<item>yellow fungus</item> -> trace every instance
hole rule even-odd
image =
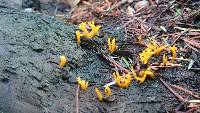
[[[107,39],[108,47],[109,52],[112,48],[111,45],[111,39],[109,38]]]
[[[123,87],[127,88],[128,88],[128,87],[130,84],[132,80],[130,73],[129,73],[124,76],[125,80],[125,86]]]
[[[159,54],[160,56],[160,52],[164,50],[167,46],[168,45],[163,45],[165,46],[158,47],[154,54],[158,56]]]
[[[95,88],[95,91],[99,101],[102,101],[103,99],[103,97],[101,93],[98,88]]]
[[[92,22],[88,22],[89,25],[91,29],[91,33],[90,31],[91,35],[92,33],[91,38],[94,37],[94,36],[99,34],[99,29],[102,27],[98,25],[96,26],[94,25],[94,21],[90,21]]]
[[[153,54],[158,56],[162,50],[163,51],[167,46],[168,45],[158,46],[158,45],[154,40],[152,43],[147,45],[148,48],[152,50]]]
[[[147,75],[144,70],[143,70],[139,72],[139,75],[140,77],[136,79],[140,82],[138,83],[143,83],[145,80],[147,76]]]
[[[154,41],[152,42],[148,44],[147,43],[147,48],[152,51],[150,52],[153,52],[154,55],[154,53],[157,49],[158,46]]]
[[[81,78],[79,77],[77,77],[77,81],[80,86],[80,89],[85,90],[88,88],[88,82],[84,81],[86,80],[81,80]]]
[[[166,66],[168,61],[166,54],[164,54],[163,57],[163,65]]]
[[[177,48],[174,44],[171,48],[170,46],[170,50],[172,53],[172,62],[173,64],[176,57],[177,57],[177,53],[175,52],[177,52]]]
[[[147,69],[140,71],[139,75],[141,78],[139,80],[140,83],[143,83],[148,75],[150,77],[153,78],[154,78],[154,74],[149,66]]]
[[[110,38],[109,37],[107,43],[108,41],[108,49],[110,53],[114,53],[112,52],[116,51],[117,47],[116,46],[116,42],[114,37],[112,40],[112,42]]]
[[[153,55],[157,55],[158,56],[162,50],[163,51],[167,46],[168,45],[158,46],[158,44],[154,41],[153,41],[149,44],[147,44],[147,48],[150,49]]]
[[[104,91],[105,91],[106,96],[109,97],[111,96],[111,91],[110,87],[106,86],[108,87],[105,87]]]
[[[113,73],[114,79],[118,85],[119,83],[120,85],[120,82],[122,78],[122,76],[120,76],[118,71],[117,71]]]
[[[146,75],[144,75],[144,71],[143,70],[141,71],[140,72],[139,76],[137,76],[133,68],[134,67],[131,67],[131,71],[133,76],[135,80],[139,81],[140,83],[144,82],[144,81],[146,77]]]
[[[88,31],[86,27],[87,23],[86,25],[86,22],[81,22],[83,23],[79,24],[79,29],[82,30],[83,34],[87,34],[88,32]]]
[[[143,70],[142,69],[139,73],[139,76],[137,76],[133,68],[134,67],[131,67],[131,71],[135,80],[139,81],[139,83],[143,83],[148,75],[149,77],[154,78],[154,74],[149,66],[147,69]]]
[[[147,64],[149,60],[152,56],[154,53],[151,48],[146,48],[146,49],[142,51],[143,52],[139,54],[140,58],[140,60],[143,64]]]
[[[151,49],[145,49],[147,50],[143,50],[143,52],[139,54],[140,58],[140,60],[143,64],[147,64],[152,55],[153,55],[151,51],[149,50]]]
[[[155,77],[153,72],[150,67],[148,67],[145,72],[149,77],[154,78]]]
[[[81,40],[80,37],[81,39],[81,35],[80,31],[76,31],[76,39],[77,45],[80,45],[81,41]]]
[[[167,46],[168,45],[158,46],[158,43],[157,45],[155,41],[154,41],[152,42],[148,44],[147,43],[147,48],[146,49],[142,51],[143,52],[139,54],[140,58],[140,60],[143,64],[147,64],[149,60],[153,55],[157,55],[158,56],[162,50],[163,51]]]
[[[93,38],[97,35],[99,34],[99,30],[101,26],[97,25],[97,27],[94,23],[94,21],[90,21],[92,22],[88,22],[89,28],[90,26],[91,31],[88,31],[87,27],[86,29],[87,23],[86,22],[82,22],[79,26],[79,29],[82,30],[82,34],[84,34],[84,37],[87,38]]]
[[[117,71],[113,73],[114,79],[115,80],[117,85],[121,88],[128,88],[128,86],[130,85],[132,78],[131,80],[131,75],[129,74],[127,74],[124,76],[119,75],[119,72]]]
[[[60,61],[59,66],[62,68],[66,65],[67,61],[66,57],[63,55],[61,56],[60,57]]]
[[[94,23],[94,21],[90,21],[92,22],[86,22],[88,23],[84,22],[83,21],[80,25],[79,23],[79,30],[80,28],[81,32],[80,31],[76,31],[76,41],[79,46],[81,42],[81,37],[89,38],[87,39],[93,38],[97,35],[99,34],[99,30],[101,26],[97,25],[97,27]],[[87,27],[87,23],[88,24],[90,28],[89,29],[88,31]]]

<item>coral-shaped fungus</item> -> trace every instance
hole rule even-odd
[[[133,68],[134,67],[131,67],[131,71],[135,80],[139,81],[139,83],[143,83],[148,75],[149,77],[154,78],[154,74],[150,67],[149,67],[146,69],[142,70],[139,72],[139,76],[137,76]]]
[[[147,44],[147,48],[151,50],[153,55],[157,55],[157,57],[160,53],[162,51],[168,46],[166,45],[160,46],[154,41],[149,44]]]
[[[67,61],[67,59],[63,54],[61,57],[60,55],[60,60],[59,67],[62,68],[66,65]]]
[[[170,46],[170,50],[172,53],[172,63],[174,63],[176,56],[177,58],[177,54],[176,51],[177,53],[177,48],[174,44],[171,48]]]
[[[111,91],[110,87],[106,86],[108,87],[105,87],[104,91],[105,91],[106,96],[109,97],[111,96]]]
[[[117,71],[113,73],[114,79],[119,87],[122,88],[128,88],[128,87],[130,84],[132,79],[130,74],[126,74],[125,76],[121,76],[118,71]]]
[[[149,60],[153,54],[151,50],[147,48],[148,49],[143,50],[142,53],[139,54],[140,58],[140,60],[143,64],[147,64]]]
[[[154,42],[152,42],[149,44],[147,44],[147,48],[146,49],[142,51],[143,52],[139,54],[140,58],[140,60],[143,64],[147,64],[150,58],[154,55],[159,55],[161,51],[163,51],[167,46],[168,45],[158,46],[159,45],[155,43],[157,42],[152,41]]]
[[[77,45],[80,45],[81,41],[81,37],[85,35],[83,34],[81,34],[80,31],[76,31],[76,39]]]
[[[88,82],[84,81],[86,80],[81,80],[81,78],[79,77],[77,77],[77,81],[80,86],[80,89],[85,90],[88,88]]]
[[[163,65],[166,66],[168,62],[168,58],[165,53],[163,56]]]
[[[112,39],[112,42],[110,38],[109,37],[107,41],[108,43],[108,49],[110,53],[113,53],[117,48],[115,38]]]
[[[99,101],[102,101],[103,100],[103,96],[97,87],[96,89],[95,87],[95,91]]]
[[[97,27],[94,23],[94,21],[90,21],[92,22],[88,22],[86,23],[87,22],[83,22],[79,25],[79,29],[83,32],[77,31],[76,32],[76,40],[78,45],[80,45],[81,41],[81,39],[80,41],[81,37],[85,37],[86,39],[90,39],[95,37],[95,36],[99,34],[99,30],[101,26],[97,25]],[[87,29],[87,23],[88,23],[89,27],[89,29]]]

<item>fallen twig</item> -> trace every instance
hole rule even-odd
[[[187,61],[190,62],[190,59],[180,58],[175,58],[175,60],[183,61]],[[169,57],[170,61],[173,57]]]
[[[178,110],[186,103],[182,101],[175,109],[175,113],[178,113]],[[188,99],[188,98],[189,97],[185,98]]]
[[[80,85],[77,86],[76,95],[76,113],[79,113],[79,95]]]
[[[183,31],[177,36],[177,37],[171,44],[172,47],[176,42],[178,40],[182,37],[180,36],[186,35],[184,34],[190,30],[191,29],[187,29]]]
[[[103,54],[102,53],[103,58],[104,58],[112,64],[120,69],[127,74],[128,72],[129,74],[129,70],[123,67],[118,63],[114,60]]]
[[[197,49],[191,45],[186,42],[185,42],[188,47],[197,52],[199,52],[198,49]]]

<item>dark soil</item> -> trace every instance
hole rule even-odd
[[[173,112],[174,108],[180,104],[180,103],[161,83],[158,78],[146,81],[145,83],[141,85],[136,83],[131,84],[130,88],[126,89],[120,89],[116,86],[112,86],[113,95],[111,100],[103,102],[99,102],[96,98],[94,90],[95,87],[102,88],[103,85],[112,81],[112,68],[105,60],[101,59],[99,55],[88,47],[77,47],[74,34],[77,27],[51,17],[33,13],[27,13],[2,6],[0,8],[0,85],[0,113],[71,113],[75,111],[75,94],[77,86],[76,79],[78,75],[88,80],[90,85],[88,91],[80,91],[79,102],[80,100],[80,109],[81,113],[163,113],[167,111]],[[196,92],[200,91],[200,76],[198,72],[189,71],[184,68],[174,68],[159,71],[163,76],[166,81],[173,84],[177,84]],[[59,56],[65,54],[70,62],[65,68],[61,69],[58,66]],[[104,45],[106,39],[102,37],[96,40],[100,45]],[[119,30],[117,29],[112,32],[119,38],[123,37],[123,32],[118,34]],[[100,32],[102,34],[107,34],[106,28]],[[132,51],[138,51],[139,47],[137,47]]]

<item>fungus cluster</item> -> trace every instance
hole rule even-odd
[[[139,81],[139,83],[143,83],[148,75],[149,77],[154,78],[154,74],[150,67],[148,67],[148,68],[143,70],[139,72],[139,75],[136,74],[133,68],[134,67],[131,67],[131,71],[133,76],[135,80]]]
[[[81,80],[80,77],[77,77],[77,81],[80,86],[80,87],[82,90],[86,90],[88,87],[88,82],[84,80]]]
[[[146,79],[147,77],[154,78],[155,76],[154,72],[151,68],[150,62],[151,58],[155,56],[160,57],[158,56],[162,55],[162,63],[159,63],[163,66],[166,66],[170,64],[174,63],[177,56],[176,51],[177,53],[177,49],[176,45],[170,46],[170,47],[167,45],[160,45],[155,42],[157,41],[153,41],[148,44],[147,44],[145,49],[140,53],[139,52],[140,63],[142,63],[143,67],[135,72],[135,71],[133,67],[130,67],[130,71],[126,74],[125,73],[121,74],[117,71],[116,70],[113,74],[113,77],[114,81],[105,85],[104,92],[104,94],[102,94],[100,90],[96,87],[95,90],[95,92],[99,101],[101,101],[111,96],[111,90],[109,86],[115,84],[121,88],[128,88],[132,81],[133,80],[135,80],[139,82],[139,83],[143,83]],[[82,31],[76,31],[76,39],[77,45],[80,45],[82,37],[86,39],[89,39],[94,38],[99,34],[99,30],[101,26],[97,25],[94,24],[94,21],[90,21],[92,22],[83,22],[79,25],[79,29]],[[108,38],[107,41],[108,51],[109,53],[113,53],[116,51],[117,47],[116,43],[116,39],[114,37],[111,41],[111,38]],[[89,83],[85,80],[81,80],[81,78],[79,77],[77,77],[77,82],[80,87],[81,90],[86,90],[88,87]],[[67,62],[67,60],[65,56],[60,56],[60,63],[59,65],[61,68],[65,66]],[[167,56],[169,52],[170,52],[172,56],[172,60],[170,61],[168,60],[169,56]]]
[[[97,27],[94,23],[94,21],[90,21],[92,22],[89,22],[85,23],[87,22],[82,22],[79,26],[79,30],[80,28],[81,32],[80,31],[76,31],[76,41],[79,46],[81,42],[81,37],[83,37],[87,39],[95,38],[95,36],[99,34],[99,30],[101,26],[97,25]]]
[[[125,75],[124,76],[120,75],[118,71],[117,71],[113,73],[114,79],[117,85],[121,88],[128,88],[129,84],[130,85],[132,78],[130,74],[131,73],[129,73]]]
[[[98,88],[95,88],[95,92],[99,101],[101,101],[105,98]],[[109,88],[108,86],[104,88],[104,92],[106,96],[106,97],[110,97],[111,95],[111,91],[110,86]]]
[[[168,45],[159,46],[158,43],[157,45],[155,41],[154,41],[149,44],[147,44],[147,48],[142,51],[143,52],[139,54],[140,58],[140,60],[143,64],[147,64],[150,59],[153,55],[157,55],[156,56],[160,55],[160,52],[164,50],[167,46]]]
[[[165,53],[163,55],[163,61],[162,65],[166,66],[169,62],[168,61],[168,56],[166,55],[166,51],[167,52],[170,51],[171,51],[172,55],[172,63],[174,63],[175,59],[177,56],[176,51],[177,53],[177,48],[174,44],[172,47],[168,47],[168,45],[162,45],[160,46],[154,41],[149,44],[147,44],[147,48],[142,51],[143,52],[139,54],[140,58],[140,62],[143,64],[148,64],[148,63],[151,57],[152,59],[153,55],[158,56],[159,56],[162,51],[164,51]]]

